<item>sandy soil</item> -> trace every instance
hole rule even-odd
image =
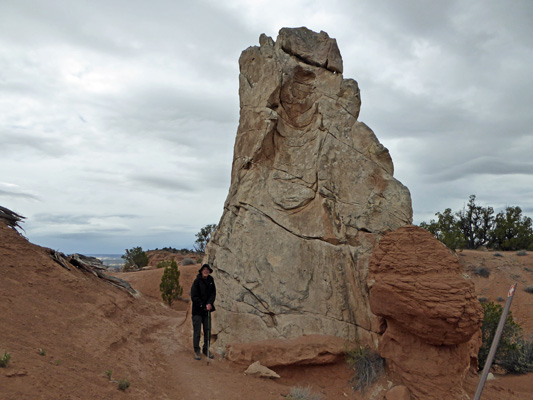
[[[229,399],[284,399],[292,386],[309,386],[328,399],[364,399],[357,393],[353,393],[348,383],[351,373],[344,363],[326,366],[281,368],[276,370],[282,378],[274,381],[245,376],[242,369],[217,358],[208,364],[205,360],[193,360],[189,337],[190,319],[187,315],[188,291],[200,265],[180,267],[184,296],[170,308],[162,304],[158,293],[162,269],[116,274],[129,281],[141,294],[135,297],[75,268],[65,269],[50,259],[47,249],[31,244],[12,230],[0,223],[0,357],[6,350],[12,357],[8,367],[0,370],[0,400],[37,399],[156,399],[160,400]],[[505,295],[512,279],[519,279],[519,289],[512,308],[516,320],[524,326],[526,335],[533,333],[531,314],[533,295],[523,291],[524,285],[532,285],[533,260],[530,255],[519,257],[512,253],[503,253],[505,257],[495,257],[489,252],[465,252],[460,258],[469,274],[481,263],[491,270],[490,278],[481,278],[472,274],[479,294],[493,300]],[[482,399],[531,399],[532,375],[524,376],[505,376],[489,382]],[[124,392],[118,390],[115,380],[127,378],[132,385]],[[475,392],[476,379],[472,378],[467,384],[471,393]],[[378,385],[387,386],[387,379],[382,379]],[[112,381],[106,375],[107,370],[112,370]]]

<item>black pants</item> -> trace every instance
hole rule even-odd
[[[203,353],[206,354],[207,352],[207,345],[210,340],[209,321],[210,316],[206,313],[205,315],[192,315],[193,329],[193,344],[194,352],[200,353],[200,345],[201,329],[203,325],[204,338],[203,345]]]

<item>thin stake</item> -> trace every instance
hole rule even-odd
[[[207,357],[207,365],[210,365],[210,345],[211,327],[211,313],[212,312],[208,311],[208,332],[207,349],[206,353]]]
[[[510,287],[505,305],[500,318],[490,350],[486,360],[478,386],[473,400],[479,400],[485,384],[488,374],[489,374],[493,359],[497,350],[499,343],[505,324],[514,295],[517,285],[516,283]]]

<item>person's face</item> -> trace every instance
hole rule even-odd
[[[201,272],[202,274],[202,276],[205,280],[209,274],[210,273],[208,268],[203,268]]]

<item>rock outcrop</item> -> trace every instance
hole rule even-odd
[[[426,230],[415,226],[405,226],[385,235],[371,257],[369,278],[371,311],[385,319],[385,330],[379,342],[379,352],[387,361],[388,368],[409,388],[413,399],[464,399],[463,381],[470,367],[471,358],[475,358],[480,345],[479,330],[482,318],[482,309],[476,297],[473,282],[466,277],[456,256]]]
[[[237,364],[248,364],[254,361],[258,361],[263,365],[269,367],[275,367],[291,365],[301,365],[324,364],[334,363],[343,359],[345,356],[346,349],[349,343],[339,337],[322,335],[307,335],[292,339],[277,339],[254,342],[230,344],[227,348],[226,359]]]
[[[368,261],[374,247],[384,233],[410,223],[413,218],[409,190],[393,177],[393,164],[388,151],[365,124],[357,120],[361,102],[356,80],[342,78],[343,64],[336,42],[324,32],[316,33],[304,28],[291,29],[283,28],[275,42],[269,37],[261,34],[259,47],[250,47],[240,56],[240,120],[235,144],[230,187],[222,218],[207,248],[207,261],[214,266],[218,292],[217,311],[214,315],[214,349],[223,352],[228,344],[283,338],[288,339],[315,334],[327,335],[370,343],[375,340],[380,329],[379,320],[369,310],[367,285]]]

